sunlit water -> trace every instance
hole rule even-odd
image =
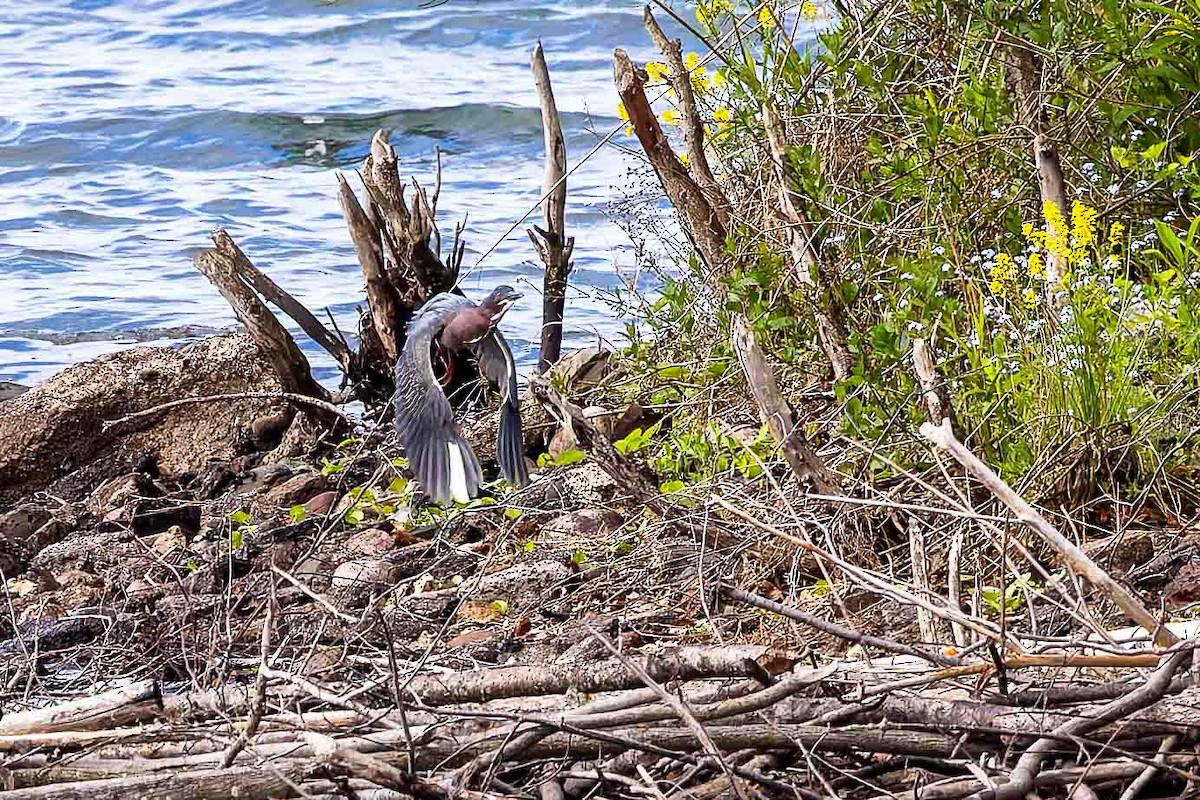
[[[235,323],[228,305],[191,264],[213,227],[227,227],[255,263],[319,314],[327,307],[345,332],[354,331],[362,277],[336,201],[334,171],[358,166],[377,127],[389,128],[404,171],[430,182],[435,146],[443,148],[444,174],[440,220],[448,237],[456,220],[469,213],[466,265],[471,266],[540,198],[544,145],[528,59],[537,39],[544,43],[573,165],[617,124],[611,76],[611,48],[624,45],[636,58],[651,56],[640,21],[641,2],[454,0],[427,8],[406,0],[349,2],[306,0],[132,2],[18,3],[1,0],[0,22],[0,378],[33,383],[76,361],[142,341],[174,342]],[[601,297],[637,269],[628,239],[607,212],[634,160],[615,147],[604,147],[569,179],[568,229],[577,241],[566,331],[568,345],[614,335],[623,324]],[[536,360],[541,276],[524,224],[509,234],[462,284],[476,298],[498,282],[514,283],[527,297],[506,319],[505,330],[524,366]],[[301,337],[323,380],[335,380],[332,363]]]

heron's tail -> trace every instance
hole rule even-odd
[[[504,477],[512,485],[518,487],[525,486],[529,481],[528,469],[524,455],[524,448],[519,409],[515,401],[511,400],[502,404],[500,415],[497,456]]]

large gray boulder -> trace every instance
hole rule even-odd
[[[229,459],[246,450],[251,440],[251,423],[282,408],[275,400],[245,399],[188,405],[105,432],[104,423],[181,398],[252,392],[277,392],[281,389],[272,367],[246,335],[231,333],[208,338],[180,347],[142,347],[111,354],[73,366],[0,405],[0,510],[31,494],[63,481],[83,493],[150,456],[162,473],[170,475],[202,469],[210,459]]]

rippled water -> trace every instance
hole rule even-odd
[[[47,9],[40,2],[0,2],[0,379],[35,382],[74,362],[142,340],[172,339],[234,324],[230,309],[190,262],[215,226],[227,227],[256,264],[316,311],[328,307],[344,330],[353,330],[362,279],[336,202],[334,170],[359,165],[375,129],[388,128],[405,170],[429,180],[436,145],[444,150],[443,231],[469,212],[467,265],[472,265],[540,196],[544,147],[528,57],[537,38],[544,42],[573,164],[615,125],[611,48],[624,45],[636,58],[650,55],[640,23],[640,2],[454,0],[422,9],[416,2],[285,0],[114,2],[83,0]],[[626,238],[604,213],[631,162],[610,146],[589,160],[570,180],[568,229],[578,239],[566,339],[577,344],[617,329],[616,321],[598,295],[635,269]],[[522,224],[462,284],[475,297],[502,280],[523,286],[527,297],[504,326],[524,363],[535,360],[540,309],[540,271]],[[324,379],[333,378],[332,366],[304,339]]]

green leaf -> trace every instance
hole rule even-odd
[[[409,481],[402,477],[396,476],[390,483],[386,491],[393,494],[403,494],[409,485]]]
[[[364,516],[364,511],[361,505],[356,504],[348,509],[344,515],[344,519],[347,524],[353,526],[358,526],[363,522]]]
[[[566,466],[583,461],[586,457],[586,453],[577,449],[569,449],[562,452],[554,461],[554,466]]]
[[[664,494],[670,494],[677,493],[684,490],[686,488],[686,484],[681,480],[676,479],[664,482],[660,487],[660,491]]]
[[[289,510],[289,515],[291,522],[295,524],[304,521],[307,515],[307,512],[303,505],[293,505]]]
[[[250,524],[253,521],[251,515],[245,510],[238,510],[231,513],[229,516],[230,521],[239,526]]]
[[[578,549],[573,552],[571,558],[571,562],[577,565],[582,565],[588,561],[588,557],[585,551]]]
[[[230,539],[230,544],[231,550],[236,551],[242,548],[244,541],[244,529],[239,527],[231,532]]]
[[[552,464],[552,459],[549,453],[543,453],[538,456],[537,465],[539,469],[544,469]]]
[[[504,510],[504,515],[507,519],[514,520],[519,519],[524,513],[521,509],[509,507]]]

